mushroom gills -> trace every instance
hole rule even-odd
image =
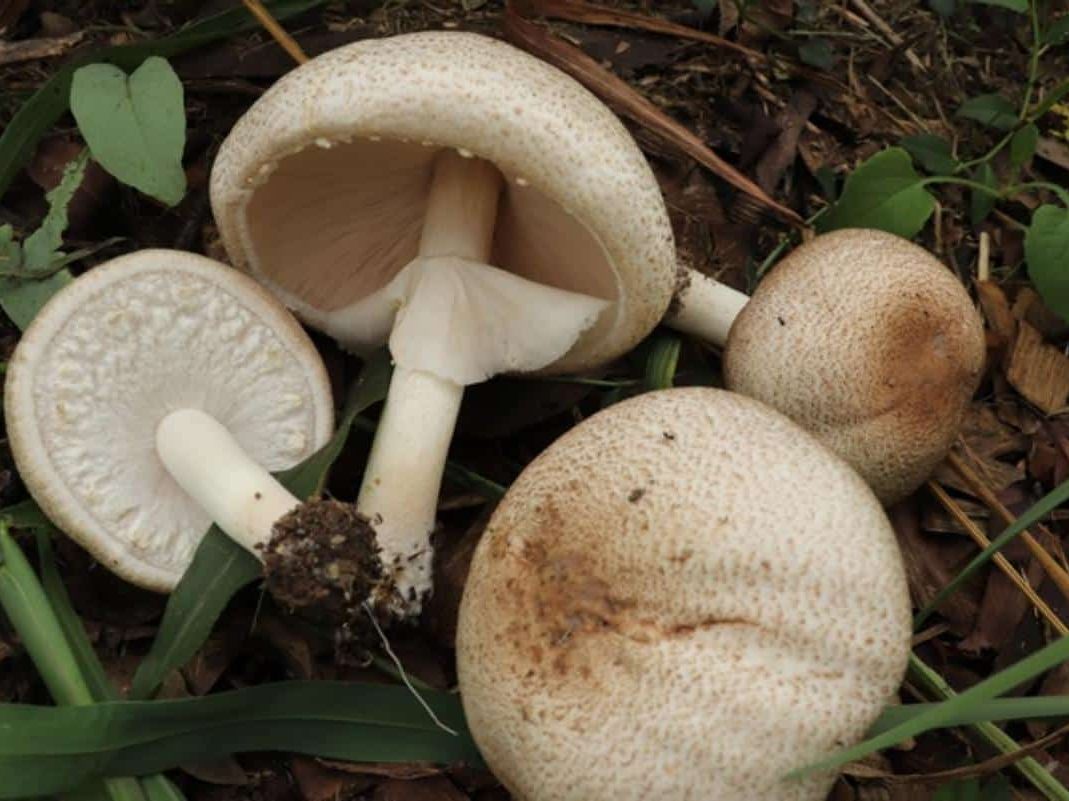
[[[464,387],[505,371],[528,372],[545,367],[564,355],[610,304],[601,299],[540,284],[489,265],[502,176],[491,163],[457,151],[442,150],[436,158],[418,255],[384,288],[337,314],[329,331],[344,343],[347,326],[358,321],[393,319],[389,342],[396,367],[359,496],[357,508],[374,522],[383,559],[397,591],[393,610],[402,617],[417,613],[431,586],[432,534],[442,474]]]

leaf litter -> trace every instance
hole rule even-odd
[[[990,276],[977,289],[991,335],[989,372],[962,440],[991,490],[1017,514],[1069,476],[1069,424],[1063,419],[1069,387],[1068,330],[1046,304],[1064,310],[1062,275],[1050,267],[1064,252],[1064,208],[1044,189],[981,207],[968,187],[921,185],[923,177],[945,175],[994,146],[1011,129],[1028,72],[1028,22],[1000,3],[751,3],[740,17],[734,3],[586,3],[551,0],[460,5],[360,1],[312,10],[286,26],[312,55],[353,39],[446,26],[507,36],[587,80],[592,89],[623,112],[662,181],[681,250],[693,266],[739,288],[753,287],[763,258],[832,200],[857,195],[857,166],[874,163],[909,201],[890,212],[972,287],[977,277],[980,234],[991,238]],[[118,182],[103,181],[85,211],[72,206],[66,240],[49,239],[49,253],[118,241],[69,265],[74,275],[119,251],[160,245],[218,253],[217,235],[206,211],[206,177],[215,144],[256,95],[291,67],[287,55],[257,30],[225,38],[173,63],[184,82],[188,133],[180,161],[188,193],[172,211]],[[222,614],[217,632],[183,669],[186,686],[196,694],[297,677],[385,680],[376,668],[337,665],[330,644],[250,586],[238,593]],[[620,381],[619,389],[539,383],[538,402],[522,407],[497,401],[509,397],[507,378],[473,393],[452,459],[473,473],[505,486],[546,444],[644,377],[645,364],[626,357],[598,378]],[[235,772],[174,773],[188,799],[288,798],[485,799],[506,797],[489,779],[394,766],[382,771],[281,755],[237,757],[251,783],[232,787]],[[1051,635],[1002,572],[980,571],[940,608],[945,624],[916,649],[960,691],[1045,643]],[[848,772],[831,795],[837,801],[1010,798],[1002,776],[1012,777],[1017,798],[1042,798],[1010,769],[991,767],[992,745],[965,730],[921,735],[908,750],[892,749],[880,756],[877,769]],[[215,9],[211,3],[145,4],[52,1],[4,4],[0,19],[13,43],[67,35],[76,54],[166,36]],[[450,649],[457,601],[471,553],[493,501],[451,504],[471,489],[447,483],[441,515],[442,601],[416,629],[390,637],[408,673],[444,690],[455,682]],[[128,685],[130,662],[145,655],[162,605],[150,596],[123,607],[124,585],[68,546],[61,546],[60,570],[110,675]],[[976,545],[924,489],[891,513],[904,548],[915,602],[928,603],[976,553]],[[1069,183],[1066,129],[1056,103],[1030,127],[1020,128],[980,182],[1021,180]],[[48,215],[38,175],[56,158],[43,148],[0,199],[0,218],[23,248]],[[12,637],[0,633],[0,698],[42,703],[47,697]],[[1005,524],[953,470],[943,468],[935,479],[992,540]],[[54,73],[64,55],[43,53],[37,58],[0,65],[0,80],[24,98]],[[330,477],[330,496],[351,500],[370,440],[357,429]],[[717,381],[719,359],[705,347],[682,343],[675,383]],[[1067,606],[1027,549],[1013,545],[1004,553],[1064,619]],[[993,775],[904,784],[894,777],[946,772],[971,763],[990,766]],[[1063,739],[1043,744],[1035,756],[1068,782],[1069,749]],[[1047,51],[1036,100],[1069,71],[1066,53]],[[336,386],[349,384],[357,368],[318,336]],[[1008,727],[1021,745],[1055,730],[1046,723]],[[1065,693],[1064,667],[1027,691]],[[9,353],[19,331],[9,320],[0,321],[0,342]],[[17,480],[0,488],[5,505],[26,497]],[[0,101],[0,123],[7,125],[18,107],[14,97]],[[1054,514],[1047,528],[1064,544],[1066,515]],[[161,196],[178,200],[174,166]],[[882,26],[860,10],[868,5]]]

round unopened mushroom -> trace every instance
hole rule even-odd
[[[874,230],[848,229],[822,235],[794,250],[769,273],[731,326],[724,358],[725,377],[728,388],[765,402],[789,416],[854,467],[886,505],[904,498],[928,478],[955,440],[984,369],[985,343],[982,321],[960,281],[926,250],[900,237]]]
[[[300,505],[269,473],[294,466],[326,443],[333,429],[333,400],[324,367],[311,341],[285,308],[247,276],[203,257],[174,251],[144,250],[95,267],[50,299],[24,334],[8,366],[4,395],[7,432],[20,477],[47,516],[110,569],[135,584],[157,591],[171,591],[188,566],[196,546],[213,521],[253,553],[270,538],[274,524]]]
[[[880,504],[854,471],[789,419],[752,399],[719,390],[691,388],[642,395],[598,413],[563,436],[526,468],[496,510],[475,553],[460,608],[457,643],[459,685],[470,729],[489,766],[515,797],[524,801],[618,801],[656,799],[824,801],[834,777],[825,773],[794,781],[785,775],[860,740],[899,687],[910,648],[910,608],[904,570],[893,532]]]
[[[430,32],[359,42],[318,57],[280,79],[238,122],[220,150],[211,178],[211,200],[225,246],[234,264],[246,269],[307,321],[356,351],[388,341],[396,367],[358,500],[358,508],[374,520],[383,557],[399,590],[398,613],[416,613],[431,584],[431,534],[444,464],[464,387],[500,373],[565,372],[596,366],[633,347],[662,318],[674,290],[676,269],[671,229],[656,180],[635,143],[613,114],[569,76],[506,44],[474,34]]]

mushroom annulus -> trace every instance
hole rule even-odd
[[[902,559],[890,523],[874,494],[848,465],[788,418],[753,399],[721,390],[689,388],[645,394],[602,410],[569,431],[527,466],[497,507],[475,551],[460,608],[457,638],[458,685],[473,737],[492,771],[518,800],[529,801],[644,801],[648,799],[824,801],[835,776],[826,771],[795,779],[786,775],[859,741],[900,687],[910,648],[910,601]]]
[[[431,587],[432,542],[440,482],[464,387],[500,373],[563,373],[595,367],[629,350],[658,323],[668,306],[677,281],[672,231],[656,180],[637,145],[614,115],[569,76],[509,45],[473,33],[429,32],[354,43],[315,58],[286,75],[250,107],[222,145],[211,175],[212,206],[228,255],[308,322],[356,352],[388,341],[395,368],[356,506],[373,523],[385,568],[398,590],[394,608],[399,617],[415,616]]]
[[[309,517],[337,520],[329,500],[303,505],[270,474],[303,461],[328,441],[333,429],[333,401],[328,378],[314,345],[290,313],[251,278],[202,256],[168,250],[145,250],[100,264],[65,287],[45,304],[23,335],[8,366],[4,394],[6,426],[18,472],[45,515],[108,568],[133,583],[162,593],[172,590],[188,566],[199,541],[214,521],[233,539],[260,557],[278,524],[303,515],[302,529],[317,525]],[[352,513],[353,541],[365,548],[368,538]]]

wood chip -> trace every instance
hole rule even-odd
[[[990,281],[978,281],[976,285],[982,311],[991,331],[996,335],[1000,347],[1007,345],[1012,342],[1016,329],[1016,321],[1005,293],[997,283]]]
[[[1009,382],[1030,402],[1047,414],[1053,414],[1064,409],[1069,398],[1069,359],[1058,349],[1045,343],[1038,331],[1028,323],[1022,321],[1010,355],[1006,376]]]

